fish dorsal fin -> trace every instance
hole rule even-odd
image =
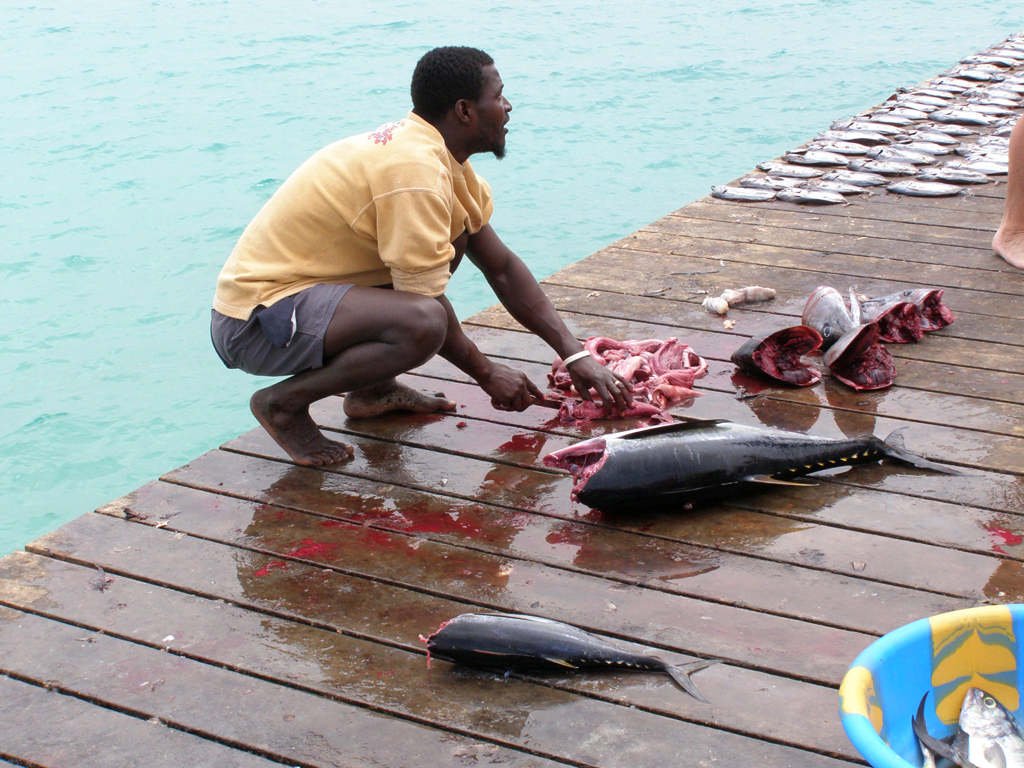
[[[746,478],[747,482],[752,482],[771,485],[807,487],[815,487],[817,483],[805,480],[786,480],[770,476],[762,475]]]
[[[850,307],[850,314],[854,326],[858,326],[863,323],[862,318],[863,315],[861,305],[855,290],[852,286],[849,291]]]
[[[706,428],[715,425],[732,423],[727,420],[717,419],[704,420],[677,422],[652,426],[615,434],[610,436],[621,439],[638,439],[646,436],[689,431]]]

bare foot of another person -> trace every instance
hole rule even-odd
[[[454,411],[457,405],[444,397],[443,393],[431,395],[412,389],[392,379],[375,386],[347,393],[344,402],[344,411],[351,418],[366,418],[376,416],[393,411],[410,411],[418,413],[433,413],[441,411]]]
[[[327,439],[320,431],[309,414],[308,409],[298,413],[287,411],[275,405],[272,397],[266,388],[253,394],[250,401],[250,409],[259,422],[275,441],[297,464],[305,466],[324,466],[348,460],[354,455],[353,448],[343,443]]]
[[[1024,269],[1024,233],[1005,234],[1001,228],[995,235],[992,242],[992,247],[995,252],[1011,265],[1020,269]]]

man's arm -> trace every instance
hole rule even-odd
[[[465,334],[454,310],[446,296],[441,295],[436,298],[445,309],[448,317],[447,336],[438,354],[472,377],[491,398],[492,406],[500,410],[523,411],[544,395],[533,382],[521,372],[487,358]]]
[[[485,276],[501,303],[518,322],[542,339],[563,359],[582,350],[582,346],[569,330],[529,270],[519,257],[504,244],[489,224],[468,238],[466,254]],[[614,404],[615,409],[622,413],[632,402],[628,384],[594,359],[586,356],[570,364],[568,369],[577,390],[584,399],[591,400],[590,389],[594,389],[602,402]]]

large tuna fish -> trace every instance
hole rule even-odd
[[[875,462],[885,457],[950,474],[960,473],[906,451],[898,429],[884,441],[872,435],[853,439],[822,438],[783,430],[748,427],[721,420],[707,420],[649,427],[585,440],[545,456],[544,465],[570,470],[574,479],[573,498],[595,509],[606,511],[648,510],[656,506],[679,508],[694,500],[720,498],[765,483],[788,483],[795,477],[838,466]]]

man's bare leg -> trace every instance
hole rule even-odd
[[[250,407],[255,417],[282,449],[299,465],[322,466],[346,460],[354,454],[351,446],[326,438],[309,415],[309,405],[321,399],[342,392],[371,392],[379,386],[384,394],[391,392],[391,406],[380,411],[393,410],[402,402],[414,404],[421,412],[455,408],[454,404],[442,398],[425,396],[421,399],[396,396],[399,390],[413,391],[394,382],[395,376],[420,365],[434,355],[444,342],[448,322],[444,310],[435,299],[414,294],[358,286],[350,289],[339,304],[325,336],[325,363],[323,367],[303,372],[258,391],[251,398]]]
[[[1024,120],[1018,120],[1010,136],[1009,149],[1009,171],[1006,189],[1006,200],[1003,219],[992,241],[993,250],[1011,265],[1024,270]]]

